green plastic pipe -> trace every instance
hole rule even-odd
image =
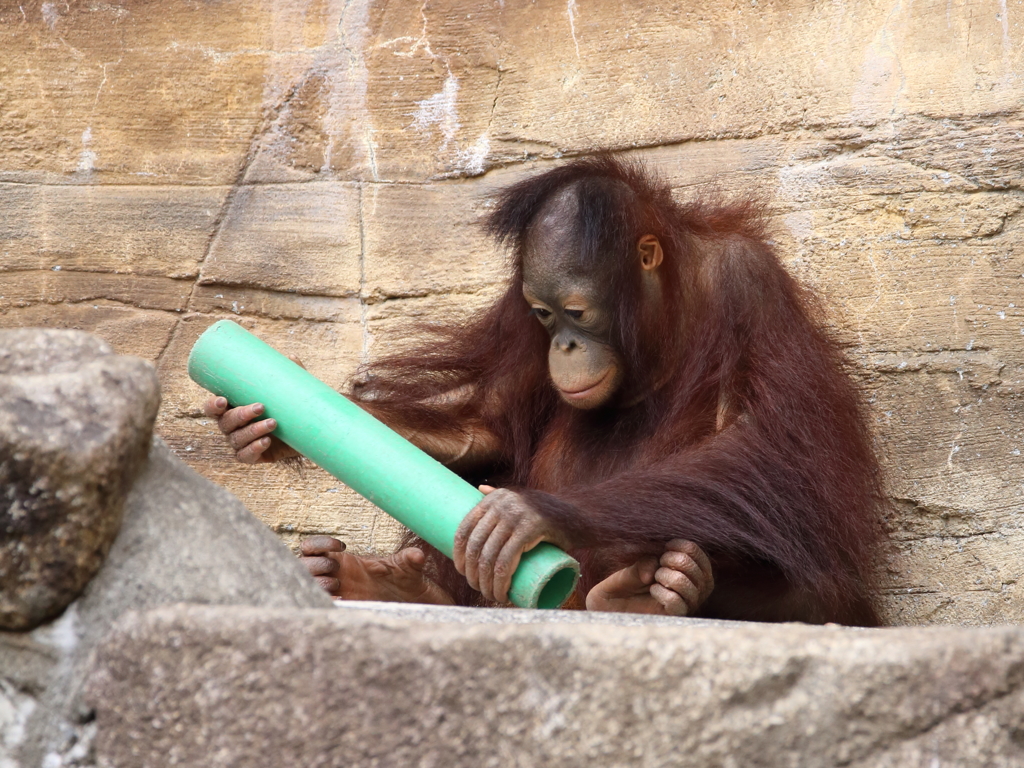
[[[237,406],[260,401],[265,407],[264,417],[278,420],[274,435],[355,490],[446,555],[452,557],[455,532],[466,514],[480,502],[484,494],[375,418],[236,323],[222,319],[206,330],[193,346],[188,361],[188,374],[197,384]],[[561,550],[546,542],[525,553],[511,581],[509,596],[512,603],[523,608],[557,608],[571,595],[579,576],[579,563]]]

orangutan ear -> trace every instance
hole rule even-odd
[[[649,234],[643,236],[639,239],[637,247],[641,262],[642,268],[646,271],[650,271],[655,269],[663,262],[663,249],[657,237]]]

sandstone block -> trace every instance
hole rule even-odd
[[[178,321],[177,314],[126,307],[106,300],[96,300],[96,302],[54,306],[47,304],[31,304],[27,306],[0,309],[0,328],[39,327],[85,331],[106,341],[119,354],[132,354],[154,363],[168,346]]]
[[[201,282],[295,291],[310,294],[341,296],[359,294],[361,261],[360,192],[354,185],[311,183],[240,187],[233,198],[202,270]]]
[[[189,309],[202,314],[227,314],[256,316],[272,319],[305,320],[319,322],[359,322],[361,308],[358,298],[343,298],[268,290],[244,286],[196,284],[190,298]]]
[[[482,230],[481,221],[486,212],[487,194],[493,186],[447,185],[372,185],[364,194],[366,292],[375,299],[394,297],[422,296],[434,293],[474,293],[504,279],[506,272],[504,256]]]
[[[5,176],[21,179],[52,179],[70,175],[89,181],[99,173],[119,184],[160,183],[172,180],[195,184],[232,183],[242,166],[253,130],[261,121],[262,80],[272,42],[266,5],[232,3],[222,7],[187,6],[171,9],[116,6],[80,6],[74,5],[6,6],[0,10],[0,49],[6,53],[1,68],[6,116],[0,125],[11,138]]]
[[[87,271],[51,270],[32,270],[5,272],[0,277],[0,311],[10,307],[21,307],[44,303],[53,305],[60,303],[74,304],[92,302],[105,304],[115,302],[140,308],[179,311],[186,308],[194,284],[190,281],[154,276],[104,273]],[[73,310],[68,307],[61,307],[57,314]]]
[[[867,630],[791,625],[752,625],[581,613],[409,608],[354,603],[333,612],[228,610],[181,606],[125,616],[101,648],[86,696],[96,713],[98,761],[113,768],[179,766],[375,765],[526,766],[831,766],[927,768],[936,764],[1010,766],[1022,759],[1018,733],[1024,722],[1020,669],[1024,668],[1024,633],[1020,628]]]
[[[370,337],[369,350],[371,357],[383,356],[401,349],[418,338],[418,328],[461,320],[487,308],[500,296],[505,286],[502,281],[487,286],[480,291],[464,294],[433,294],[428,296],[393,299],[368,305],[365,320]]]
[[[126,273],[176,278],[195,277],[227,193],[226,187],[163,187],[78,185],[0,184],[0,204],[6,212],[0,224],[0,246],[3,259],[1,270],[37,270],[67,269],[92,272]]]
[[[989,530],[968,535],[942,535],[918,537],[899,532],[889,564],[890,587],[885,590],[885,621],[894,625],[920,624],[996,625],[1006,623],[1024,613],[1024,598],[1018,585],[1024,536],[1018,527],[992,525]],[[942,511],[928,510],[918,514],[941,519]]]
[[[582,5],[545,2],[482,7],[477,3],[455,0],[422,8],[387,5],[372,10],[366,58],[366,103],[375,120],[376,167],[383,178],[418,179],[444,175],[475,175],[491,167],[535,156],[557,157],[561,152],[680,143],[689,139],[740,138],[774,134],[797,127],[873,125],[897,115],[947,115],[957,119],[987,111],[1011,112],[1019,106],[1013,78],[1021,59],[1006,16],[991,12],[975,25],[968,7],[927,3],[894,9],[880,6],[854,15],[843,8],[823,9],[811,3],[706,8],[671,4]],[[929,23],[947,10],[951,11],[945,25]]]
[[[0,629],[27,630],[57,615],[78,595],[102,564],[121,524],[123,501],[144,461],[159,401],[159,390],[154,369],[139,359],[115,356],[109,346],[86,334],[66,331],[30,329],[0,332],[0,485],[5,489],[0,515]]]

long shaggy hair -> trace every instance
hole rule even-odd
[[[705,197],[683,205],[642,166],[604,154],[571,162],[513,185],[499,193],[486,228],[511,254],[509,287],[493,306],[463,323],[435,328],[413,348],[370,364],[363,395],[390,424],[450,434],[472,422],[496,435],[502,455],[488,477],[520,490],[537,510],[582,542],[585,590],[633,557],[662,551],[666,540],[692,539],[709,553],[716,570],[716,589],[704,612],[721,617],[877,624],[871,597],[880,535],[881,476],[860,400],[837,344],[824,330],[817,303],[783,268],[765,236],[763,209],[749,200],[727,205]],[[570,223],[579,265],[617,286],[611,342],[621,355],[629,382],[649,394],[636,406],[579,411],[559,401],[547,372],[548,334],[531,315],[521,292],[526,235],[547,201],[567,189],[576,196],[575,220]],[[646,234],[656,235],[664,251],[661,304],[644,301],[636,245]],[[475,600],[448,562],[433,556],[433,575],[466,602]]]

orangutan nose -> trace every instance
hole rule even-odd
[[[581,341],[574,337],[556,337],[554,342],[557,349],[564,353],[569,353],[576,350],[585,351],[585,346]]]

